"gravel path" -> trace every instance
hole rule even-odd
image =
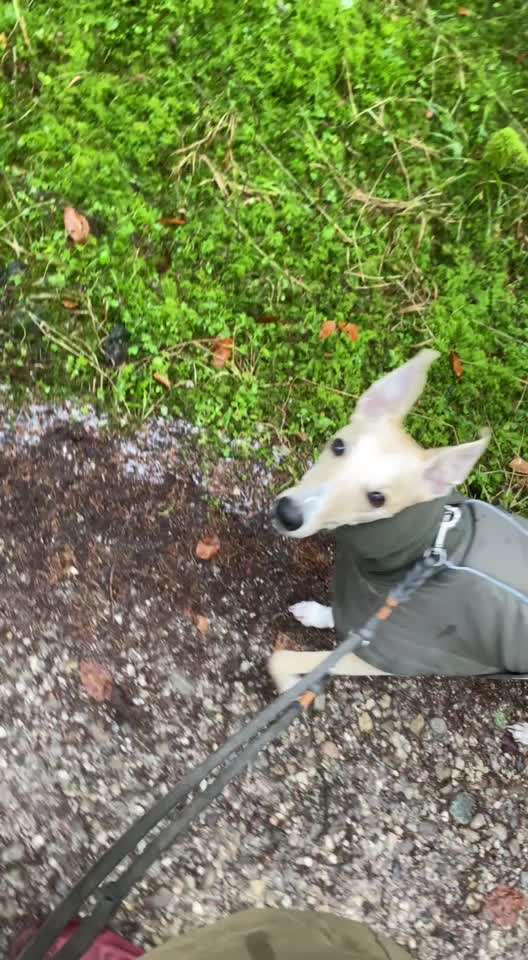
[[[132,437],[117,437],[93,414],[35,407],[15,419],[0,413],[0,703],[0,955],[29,915],[43,915],[104,849],[163,792],[274,696],[264,670],[264,658],[275,644],[321,645],[321,638],[291,622],[284,613],[291,601],[327,596],[331,559],[329,545],[315,540],[295,545],[273,536],[265,510],[279,478],[254,465],[226,461],[208,465],[192,430],[155,422]],[[528,909],[506,927],[489,917],[486,898],[501,884],[528,893],[527,749],[513,743],[505,724],[527,718],[526,697],[520,684],[377,679],[335,683],[311,717],[292,728],[279,745],[269,749],[138,886],[116,918],[115,927],[142,945],[247,906],[314,907],[365,921],[407,946],[418,960],[524,958],[528,940]],[[87,662],[105,670],[106,700],[94,700],[82,682]],[[196,542],[213,534],[220,539],[220,553],[209,562],[196,559]]]

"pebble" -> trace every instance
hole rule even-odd
[[[473,797],[465,791],[460,791],[453,799],[450,805],[450,811],[453,818],[458,822],[468,826],[471,822],[475,813],[476,803]]]
[[[505,842],[508,837],[508,831],[504,824],[500,823],[493,826],[492,831],[497,838],[501,842]]]
[[[162,887],[151,897],[149,899],[149,905],[156,909],[165,909],[171,902],[174,895],[172,890],[166,887]]]
[[[264,880],[260,879],[255,879],[251,881],[250,886],[251,892],[255,900],[263,900],[266,890],[266,884]]]
[[[418,714],[411,722],[409,725],[409,729],[416,735],[420,734],[424,728],[425,724],[425,720],[422,714]]]
[[[7,864],[15,863],[24,859],[25,851],[23,844],[16,842],[6,847],[2,852],[0,856],[2,863]]]
[[[471,829],[476,830],[482,829],[486,824],[485,818],[482,813],[477,813],[473,818],[470,823]]]
[[[340,755],[340,751],[336,744],[331,741],[324,741],[321,747],[321,751],[327,758],[332,759],[338,759]]]
[[[439,737],[443,736],[447,733],[448,729],[446,722],[443,718],[439,717],[435,717],[431,719],[430,724],[431,729],[434,735]]]
[[[359,717],[358,721],[358,725],[361,732],[366,733],[372,732],[374,724],[370,715],[366,712],[362,712]]]

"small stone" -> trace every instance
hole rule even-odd
[[[521,871],[519,881],[520,885],[522,889],[527,891],[528,893],[528,870],[523,870],[525,871]]]
[[[325,741],[321,747],[321,751],[327,758],[332,759],[338,759],[340,754],[339,750],[336,744],[331,741]]]
[[[193,685],[191,683],[185,676],[177,671],[172,671],[168,678],[168,682],[173,692],[185,697],[191,697],[194,691]]]
[[[450,811],[453,818],[458,822],[468,826],[471,822],[475,813],[476,803],[473,797],[465,791],[460,791],[453,799],[450,805]]]
[[[440,764],[436,766],[435,771],[436,775],[441,782],[444,782],[451,779],[451,769]]]
[[[501,842],[505,842],[508,837],[508,833],[507,829],[503,823],[499,823],[493,826],[492,831],[497,838]]]
[[[409,725],[409,729],[416,735],[420,734],[424,728],[425,724],[425,720],[422,714],[418,714],[411,722]]]
[[[5,739],[7,736],[7,731],[5,727],[1,726],[0,727],[0,739]]]
[[[392,700],[390,694],[384,693],[380,699],[379,703],[380,707],[384,710],[389,710],[391,706]]]
[[[371,716],[366,712],[362,712],[359,717],[358,721],[358,725],[361,732],[366,733],[372,732],[373,728],[373,722]]]
[[[474,894],[471,893],[466,897],[465,904],[470,912],[478,912],[481,906],[480,902]]]
[[[250,886],[251,892],[255,900],[262,900],[264,897],[266,889],[266,884],[264,880],[260,879],[255,879],[251,881]]]
[[[161,887],[153,896],[149,898],[149,905],[155,909],[164,909],[170,904],[173,898],[173,891],[166,887]]]
[[[431,729],[434,735],[440,737],[446,734],[448,730],[446,722],[443,718],[439,717],[435,717],[431,719],[430,724]]]
[[[21,861],[24,857],[25,852],[23,844],[15,842],[5,848],[1,855],[1,861],[5,864],[12,864]]]
[[[476,830],[482,829],[486,825],[486,821],[484,816],[480,812],[472,818],[470,825],[471,829]]]

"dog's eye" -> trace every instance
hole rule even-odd
[[[378,491],[367,492],[367,498],[372,507],[378,508],[381,507],[385,504],[385,495]]]
[[[342,438],[337,437],[333,440],[331,445],[331,449],[335,456],[340,456],[344,454],[345,450],[345,444]]]

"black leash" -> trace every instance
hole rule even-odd
[[[319,665],[249,721],[247,725],[228,739],[219,749],[193,770],[171,791],[161,798],[118,839],[88,871],[50,915],[18,960],[45,960],[47,953],[90,895],[100,887],[93,910],[84,918],[75,934],[54,956],[54,960],[79,960],[115,914],[123,900],[162,853],[174,844],[193,822],[252,761],[261,750],[281,736],[297,718],[306,711],[333,669],[345,654],[353,652],[370,643],[382,623],[421,586],[445,566],[435,557],[419,561],[398,586],[388,596],[385,603],[359,631],[350,633]],[[168,816],[193,792],[194,797],[172,822],[157,835],[116,880],[101,886],[112,871],[133,852],[139,842],[162,820]],[[200,784],[220,765],[224,766],[205,790],[200,790]]]

